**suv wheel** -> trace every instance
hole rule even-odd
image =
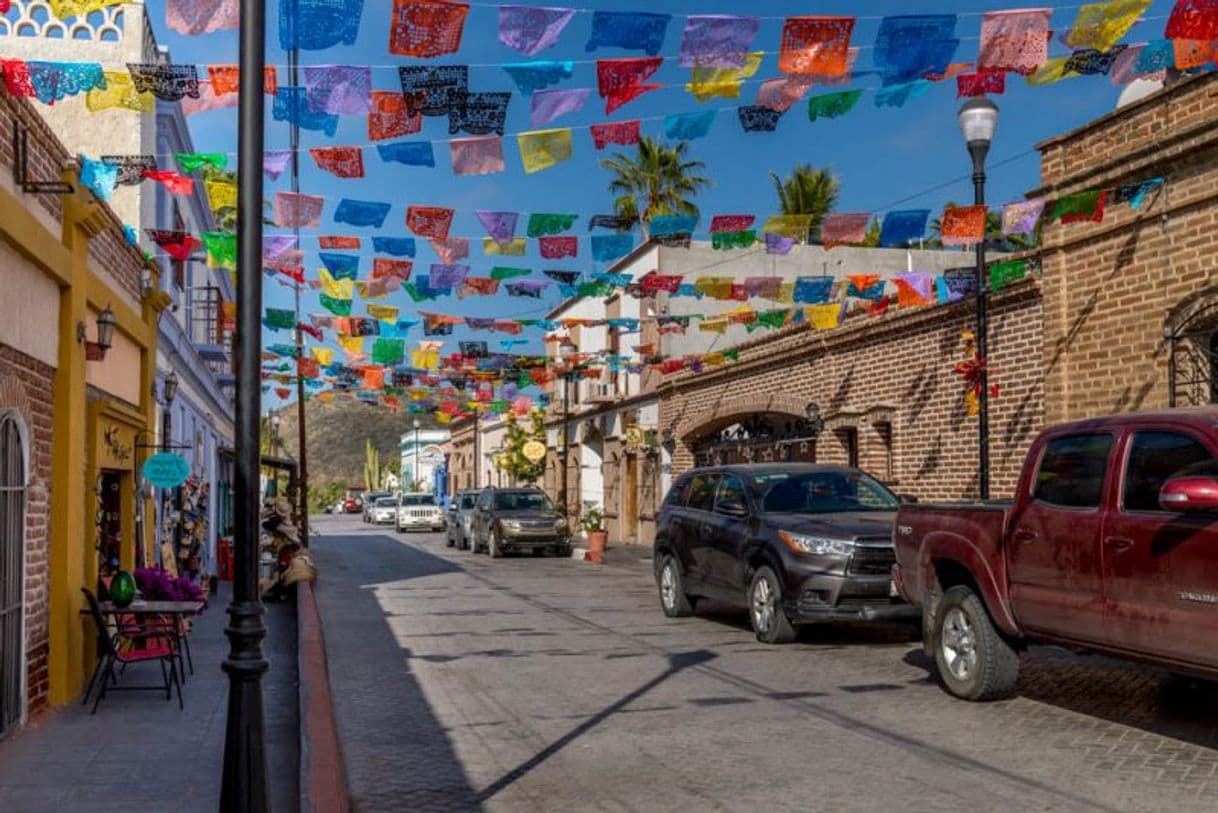
[[[675,558],[670,555],[664,557],[657,578],[662,609],[667,617],[673,618],[690,616],[693,612],[693,602],[685,592],[679,566]]]
[[[1000,699],[1010,694],[1017,680],[1019,665],[1018,653],[994,626],[982,601],[972,589],[966,586],[954,586],[944,593],[937,609],[930,643],[940,681],[949,693],[961,698],[977,701]]]
[[[502,544],[497,529],[492,528],[487,545],[487,552],[491,558],[501,558],[503,555]]]
[[[762,566],[756,572],[750,584],[748,595],[748,603],[751,624],[758,640],[765,643],[774,644],[788,643],[794,640],[796,636],[795,630],[783,610],[782,591],[781,583],[773,570],[767,566]]]
[[[456,540],[450,535],[446,534],[446,547],[456,547]]]

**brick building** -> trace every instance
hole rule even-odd
[[[129,243],[114,212],[76,184],[74,160],[31,103],[3,95],[0,99],[0,132],[16,134],[0,143],[0,276],[6,296],[0,297],[0,737],[48,704],[66,702],[77,696],[92,666],[92,637],[79,612],[83,605],[80,588],[96,585],[100,558],[114,555],[127,570],[134,564],[137,544],[148,539],[150,506],[140,501],[136,486],[140,447],[153,437],[156,319],[169,300],[155,290],[156,274]],[[99,338],[98,318],[112,314],[115,327],[109,349],[89,346]],[[65,183],[67,189],[51,190],[53,182]]]

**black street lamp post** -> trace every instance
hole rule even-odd
[[[233,592],[226,632],[230,649],[223,666],[229,685],[220,805],[222,813],[262,813],[269,809],[261,677],[270,666],[262,654],[262,640],[266,634],[258,586],[261,381],[260,376],[262,298],[262,231],[263,201],[262,175],[264,110],[263,86],[266,9],[265,0],[241,2],[239,41],[238,210],[237,225],[238,259],[237,329],[234,340],[237,365],[235,411],[236,449],[234,479],[234,533]]]
[[[990,495],[988,348],[988,280],[986,269],[985,228],[983,234],[976,246],[976,346],[979,365],[979,463],[978,478],[980,500],[988,500]],[[973,163],[974,204],[985,205],[985,161],[998,125],[998,107],[985,96],[968,100],[958,111],[958,121]]]
[[[572,365],[578,348],[568,340],[564,340],[559,347],[559,353],[563,366],[562,379],[563,383],[562,400],[563,409],[562,414],[562,464],[560,498],[561,509],[564,515],[569,513],[568,481],[569,473],[569,452],[570,448],[569,435],[569,426],[570,412],[569,408],[570,392],[570,385],[572,378]]]

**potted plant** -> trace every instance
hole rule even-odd
[[[592,505],[585,510],[580,519],[580,527],[587,535],[589,547],[589,559],[599,562],[607,541],[607,533],[604,527],[604,517],[603,512],[598,506]]]

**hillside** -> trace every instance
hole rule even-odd
[[[329,483],[337,483],[345,487],[362,488],[366,440],[370,439],[379,452],[382,466],[399,461],[400,435],[411,429],[413,419],[417,417],[424,429],[434,428],[434,422],[430,415],[411,415],[353,401],[334,401],[326,404],[315,399],[307,401],[306,412],[309,475],[312,488],[319,488]],[[298,450],[297,409],[293,402],[282,413],[280,435],[285,456],[295,458]]]

